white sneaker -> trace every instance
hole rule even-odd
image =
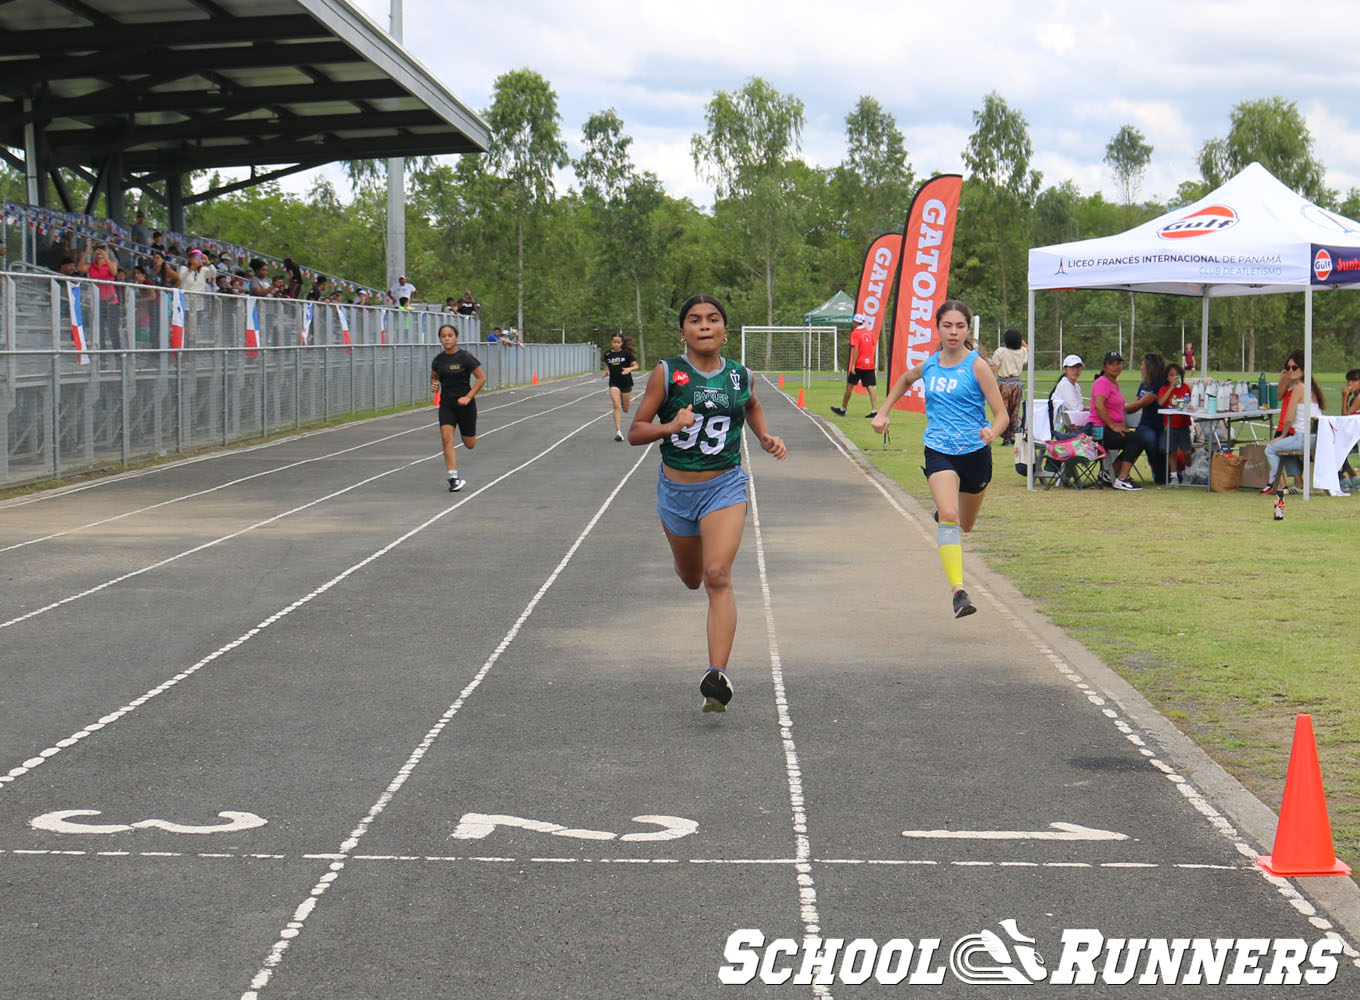
[[[1116,478],[1113,484],[1115,489],[1129,491],[1140,491],[1142,487],[1133,483],[1128,477]]]
[[[617,431],[613,439],[617,442],[623,442],[624,438],[621,431]]]

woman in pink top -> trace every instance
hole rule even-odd
[[[1127,403],[1116,382],[1122,371],[1124,358],[1117,351],[1111,351],[1104,356],[1101,375],[1094,382],[1091,393],[1090,421],[1093,427],[1102,428],[1102,443],[1107,451],[1121,450],[1113,466],[1114,476],[1113,486],[1117,489],[1132,491],[1142,489],[1129,479],[1129,471],[1143,450],[1143,442],[1139,435],[1130,431],[1125,423]],[[1150,398],[1155,402],[1155,395]]]
[[[93,250],[93,259],[83,271],[90,278],[96,282],[99,296],[99,312],[101,341],[107,339],[108,346],[115,350],[122,350],[118,289],[111,283],[117,279],[117,266],[104,246],[98,244]]]

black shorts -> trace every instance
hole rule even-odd
[[[850,370],[847,376],[847,384],[852,385],[858,384],[867,387],[871,387],[876,386],[876,370],[872,368],[862,369],[857,369]]]
[[[950,469],[958,474],[960,482],[960,493],[974,494],[981,493],[989,484],[992,477],[992,459],[991,448],[985,446],[975,451],[960,455],[939,452],[927,446],[924,451],[925,461],[923,470],[928,480],[933,473]]]
[[[477,410],[475,399],[462,407],[455,402],[446,402],[441,399],[439,410],[439,426],[456,426],[462,438],[476,437]]]
[[[608,381],[610,388],[616,388],[625,393],[631,393],[634,387],[632,374],[624,374],[626,375],[610,376]]]

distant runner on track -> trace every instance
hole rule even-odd
[[[465,448],[471,450],[475,447],[477,414],[475,396],[485,384],[486,378],[478,359],[469,352],[458,348],[458,330],[449,323],[439,327],[438,335],[444,350],[432,360],[430,391],[439,394],[438,418],[447,472],[449,492],[458,492],[466,483],[458,474],[454,438],[455,426]]]
[[[914,383],[923,379],[927,426],[923,439],[925,446],[924,472],[937,509],[937,546],[953,595],[953,609],[956,619],[973,614],[976,610],[963,587],[961,531],[972,531],[992,475],[991,443],[1008,427],[1009,417],[996,379],[988,362],[975,351],[969,337],[973,314],[961,301],[949,300],[942,304],[936,317],[942,347],[921,365],[903,373],[894,383],[872,425],[876,434],[887,431],[894,406]],[[984,406],[990,406],[993,418],[989,425]]]
[[[616,334],[611,339],[611,347],[603,356],[602,360],[606,369],[604,377],[608,378],[609,392],[611,398],[613,418],[616,430],[615,441],[624,441],[621,429],[621,413],[627,413],[630,407],[630,401],[633,388],[633,373],[640,367],[626,338]]]
[[[627,436],[630,443],[638,446],[660,441],[661,463],[658,473],[658,511],[679,578],[692,591],[704,585],[709,599],[707,622],[708,667],[700,683],[704,711],[724,712],[734,693],[726,672],[736,630],[737,612],[730,571],[740,545],[746,516],[748,475],[740,466],[742,427],[748,423],[763,449],[781,461],[787,453],[783,439],[769,435],[763,409],[753,393],[750,370],[720,355],[727,336],[727,316],[721,303],[710,295],[694,295],[682,305],[679,316],[686,353],[662,361],[651,374]]]

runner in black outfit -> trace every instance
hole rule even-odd
[[[628,413],[633,385],[632,373],[640,367],[627,340],[620,335],[613,335],[610,350],[604,354],[603,359],[609,384],[613,416],[616,429],[615,441],[620,442],[624,440],[621,428],[621,413]]]
[[[433,358],[430,391],[438,394],[440,431],[447,470],[449,492],[458,492],[466,483],[458,474],[455,452],[454,427],[458,429],[464,447],[472,451],[476,442],[476,412],[475,396],[485,384],[486,378],[479,360],[467,351],[458,348],[458,331],[451,323],[439,327],[438,335],[444,350]]]

